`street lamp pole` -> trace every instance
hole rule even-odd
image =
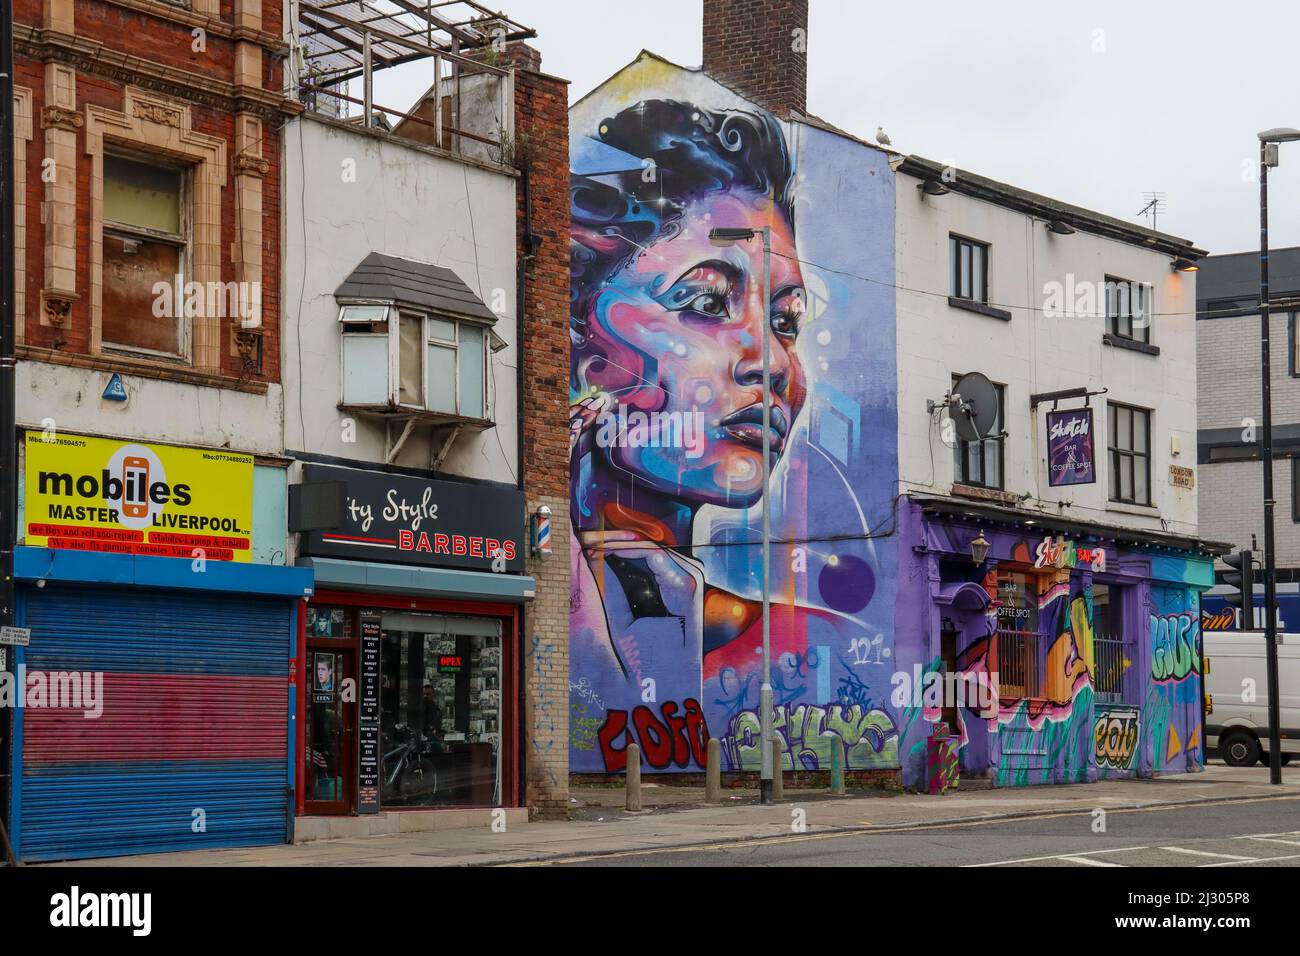
[[[1271,391],[1270,317],[1267,184],[1268,168],[1277,165],[1278,143],[1300,140],[1300,130],[1278,128],[1259,133],[1260,149],[1260,288],[1263,463],[1265,625],[1269,730],[1270,784],[1282,784],[1280,739],[1279,686],[1276,623],[1276,566],[1274,532],[1274,509]],[[1246,597],[1242,608],[1253,606]]]
[[[763,243],[762,328],[763,402],[761,530],[762,563],[762,682],[760,688],[760,802],[764,805],[773,805],[774,762],[773,757],[773,697],[771,680],[770,607],[770,556],[771,536],[769,490],[771,475],[771,327],[770,314],[771,288],[771,226],[765,226],[760,230],[749,228],[713,228],[709,234],[710,240],[717,245],[729,245],[737,241],[748,241],[760,235]]]
[[[775,770],[773,763],[773,709],[771,675],[770,621],[770,553],[771,539],[769,498],[771,471],[771,367],[770,344],[771,260],[771,226],[764,226],[762,231],[763,245],[762,349],[763,375],[762,496],[761,502],[762,522],[762,680],[760,692],[762,759],[760,779],[760,801],[764,806],[773,804],[773,781]]]

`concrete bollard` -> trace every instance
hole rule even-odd
[[[709,804],[716,804],[721,802],[720,741],[716,738],[710,738],[707,744],[706,787],[705,801]]]
[[[838,735],[834,735],[832,743],[831,766],[830,770],[831,782],[831,795],[836,796],[846,796],[845,777],[845,751],[843,738]]]
[[[633,742],[626,749],[627,762],[625,782],[625,809],[630,812],[640,812],[642,808],[640,754],[639,746]]]
[[[773,800],[779,803],[783,798],[783,772],[781,759],[782,755],[782,748],[780,739],[773,739],[772,743],[773,751],[773,784],[772,788]]]

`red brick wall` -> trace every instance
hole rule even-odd
[[[40,325],[39,313],[44,276],[44,234],[40,213],[45,188],[41,178],[45,142],[39,114],[45,105],[44,64],[18,52],[16,56],[16,84],[32,90],[33,137],[28,144],[26,196],[27,254],[25,264],[26,316],[22,318],[25,344],[72,353],[88,354],[90,338],[90,191],[91,157],[85,153],[84,130],[77,133],[77,295],[69,325],[61,328]],[[205,53],[193,51],[192,26],[94,0],[78,0],[75,6],[77,35],[104,48],[217,80],[233,82],[235,41],[208,33]],[[263,123],[262,157],[270,164],[263,181],[262,322],[263,326],[262,373],[249,378],[270,382],[279,380],[280,266],[280,158],[279,117]],[[123,108],[125,84],[106,75],[77,71],[77,111],[83,114],[88,103],[119,111]],[[234,113],[189,101],[193,130],[227,140],[227,163],[236,154]],[[235,236],[235,197],[233,169],[228,165],[222,199],[222,282],[236,281],[231,249]],[[238,318],[222,319],[222,372],[237,377],[243,372],[241,359],[230,354],[231,332]],[[16,0],[15,21],[40,27],[42,12],[40,0]],[[264,0],[263,32],[279,35],[281,6],[274,0]],[[266,67],[270,58],[264,48],[263,88],[279,92],[282,67]],[[223,4],[222,19],[230,23],[233,7]]]
[[[569,321],[569,183],[567,82],[536,72],[521,70],[516,72],[516,163],[528,169],[532,201],[532,232],[543,239],[528,267],[525,285],[526,314],[524,344],[525,391],[524,466],[525,489],[528,494],[568,497]],[[520,183],[518,221],[521,255],[523,255],[523,189]]]
[[[808,0],[703,0],[703,68],[706,73],[779,116],[788,117],[791,111],[804,112],[806,108]],[[802,46],[796,43],[796,30],[802,30]]]
[[[552,514],[551,538],[553,553],[548,557],[528,556],[527,572],[536,581],[536,596],[525,609],[524,666],[526,738],[522,745],[526,771],[527,806],[537,816],[560,817],[568,811],[569,695],[568,645],[570,592],[568,542],[569,272],[569,188],[567,83],[538,72],[536,53],[520,46],[511,49],[511,61],[516,65],[516,162],[529,176],[532,232],[542,239],[527,267],[522,341],[524,432],[523,481],[529,512],[548,507]],[[518,194],[519,255],[525,255],[522,180]]]

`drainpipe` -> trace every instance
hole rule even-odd
[[[15,340],[16,336],[15,240],[13,68],[13,3],[0,0],[0,102],[4,103],[0,115],[0,625],[13,626],[16,622],[14,575],[14,549],[16,541],[17,481],[16,380]],[[0,772],[5,782],[0,792],[0,847],[9,863],[14,862],[4,822],[8,815],[9,785],[8,769],[13,766],[8,754],[16,708],[6,708],[0,719]],[[16,649],[6,649],[6,666],[16,653]]]

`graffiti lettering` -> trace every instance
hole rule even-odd
[[[884,710],[866,708],[857,704],[846,706],[829,703],[826,707],[801,705],[774,707],[773,734],[781,743],[783,753],[782,764],[786,770],[829,768],[834,736],[844,741],[847,769],[865,769],[898,766],[898,733],[894,722]],[[733,717],[722,743],[725,765],[731,769],[758,770],[761,764],[761,729],[757,710],[745,710]]]
[[[571,695],[575,696],[604,710],[606,705],[600,695],[595,692],[587,678],[583,677],[575,683],[571,680],[569,686]]]
[[[1192,673],[1199,673],[1200,663],[1197,642],[1196,618],[1190,613],[1184,612],[1173,614],[1151,616],[1152,663],[1152,676],[1155,681],[1181,680]]]
[[[612,709],[597,733],[606,772],[617,772],[626,769],[627,760],[626,751],[633,735],[647,763],[655,769],[667,769],[671,764],[681,768],[687,768],[692,760],[702,769],[706,763],[706,748],[709,734],[703,712],[697,700],[689,697],[684,703],[684,712],[678,715],[678,704],[672,701],[665,702],[660,706],[661,720],[648,706],[642,705],[632,710],[632,733],[628,733],[628,711]]]
[[[861,637],[855,638],[849,642],[849,650],[855,657],[852,664],[857,665],[876,663],[883,663],[881,655],[883,640],[883,635],[878,635],[873,638]],[[876,651],[875,660],[871,660],[871,652],[874,647]],[[884,649],[884,653],[889,653],[888,649]]]
[[[1202,631],[1215,630],[1227,630],[1235,627],[1236,619],[1235,609],[1225,609],[1215,614],[1203,611],[1201,625]]]
[[[601,716],[586,717],[587,708],[583,705],[575,703],[571,705],[570,728],[570,747],[581,750],[594,750],[599,727],[603,721]]]
[[[1139,713],[1136,708],[1116,711],[1099,712],[1094,727],[1096,757],[1099,766],[1123,770],[1131,770],[1136,753],[1139,736]]]

